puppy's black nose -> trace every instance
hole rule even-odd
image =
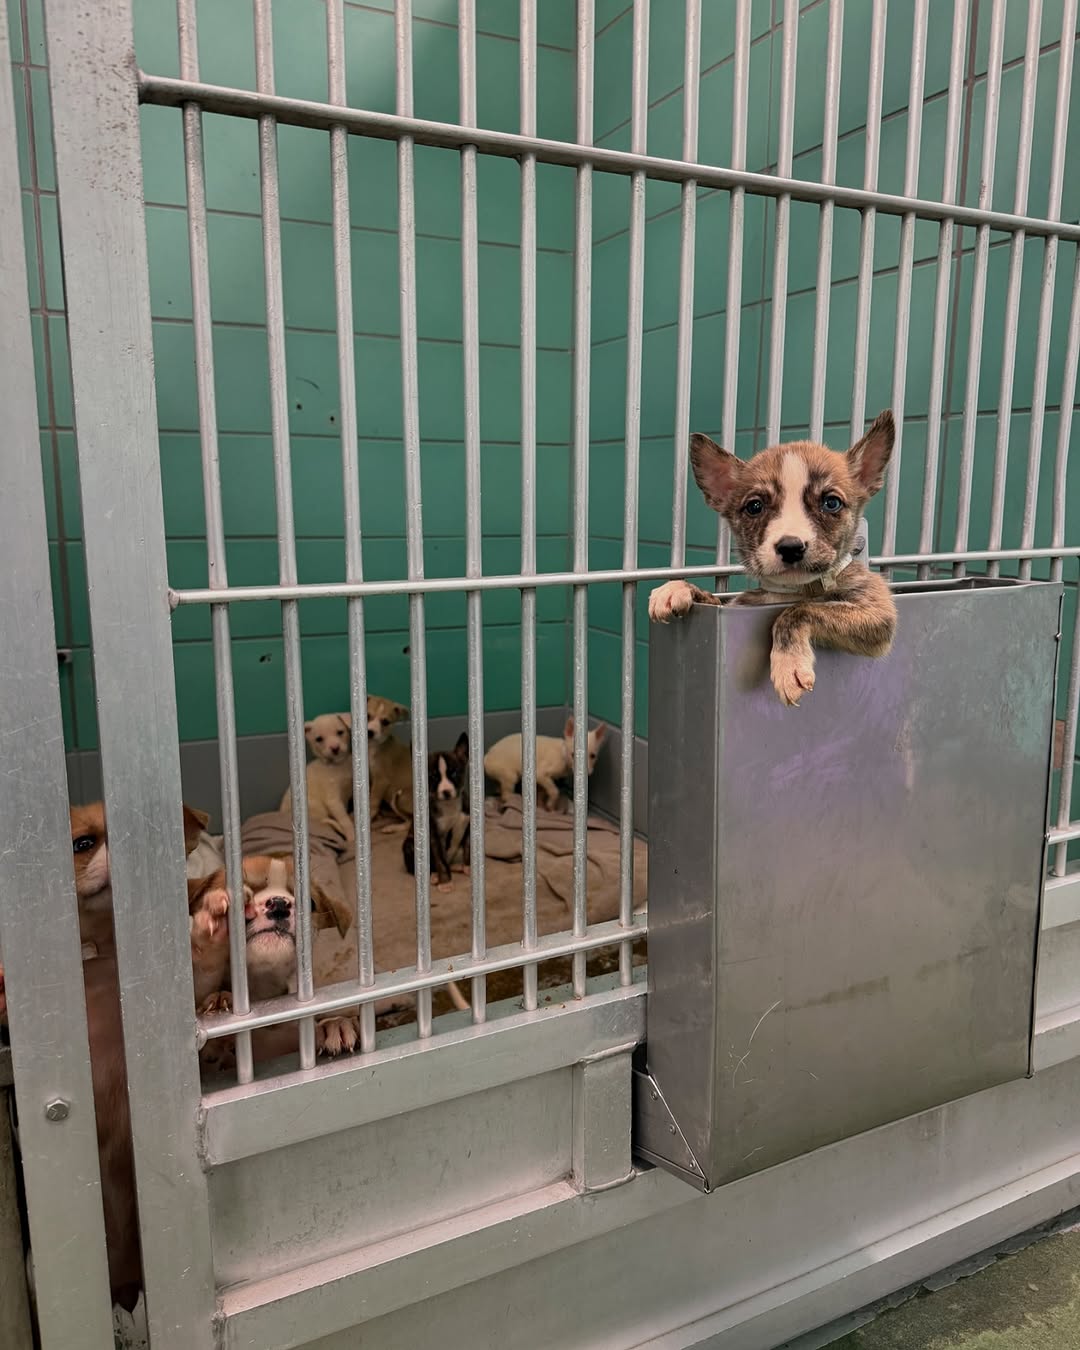
[[[291,909],[291,901],[288,897],[278,896],[273,896],[266,901],[265,912],[268,917],[274,919],[288,919]]]
[[[369,726],[368,731],[368,736],[369,740],[374,739],[375,733]]]
[[[777,552],[785,564],[793,564],[802,560],[805,554],[805,544],[796,537],[784,536],[777,541],[775,547]]]

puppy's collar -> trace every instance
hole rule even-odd
[[[809,582],[793,582],[780,577],[763,578],[759,580],[760,588],[769,592],[797,594],[808,597],[824,596],[836,588],[838,575],[853,562],[853,554],[849,552],[842,556],[832,567]]]

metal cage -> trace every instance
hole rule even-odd
[[[252,0],[253,79],[205,78],[210,18],[197,0],[175,0],[176,74],[145,68],[132,0],[18,0],[12,33],[0,13],[0,53],[10,41],[16,94],[0,81],[0,377],[10,446],[0,458],[0,936],[43,1345],[111,1346],[98,1168],[70,867],[60,694],[52,624],[48,510],[36,443],[33,362],[64,362],[44,288],[42,203],[53,194],[37,175],[51,117],[102,780],[107,811],[149,1333],[167,1348],[377,1345],[461,1336],[479,1316],[484,1343],[766,1346],[1076,1202],[1080,1139],[1065,1146],[1055,1125],[1079,1096],[1080,1000],[1068,971],[1080,886],[1069,857],[1080,669],[1068,463],[1080,348],[1080,224],[1062,213],[1071,182],[1080,181],[1069,117],[1077,1],[867,7],[856,67],[866,76],[852,140],[840,69],[845,40],[844,0],[569,0],[542,13],[538,1],[484,8],[297,0],[298,33],[320,32],[326,76],[307,65],[308,94],[275,89],[275,26],[288,7]],[[687,492],[687,447],[699,389],[709,389],[724,445],[747,450],[807,429],[812,437],[860,435],[880,383],[875,337],[892,332],[887,381],[899,431],[873,558],[892,578],[1014,574],[1068,583],[1060,694],[1062,763],[1045,891],[1034,1078],[702,1198],[631,1156],[632,1053],[646,1036],[644,971],[631,958],[647,920],[634,910],[634,838],[643,828],[644,741],[636,715],[643,582],[715,576],[721,588],[742,584],[723,528],[707,548]],[[377,973],[373,940],[367,760],[354,745],[356,974],[316,988],[310,915],[300,906],[297,995],[252,1009],[245,977],[243,928],[232,925],[233,1014],[195,1026],[183,908],[178,725],[172,623],[187,611],[209,611],[226,870],[240,893],[241,774],[233,661],[237,615],[262,601],[280,605],[297,894],[310,891],[300,604],[325,598],[347,602],[349,692],[355,725],[366,717],[365,607],[385,596],[407,596],[413,781],[427,776],[428,638],[425,604],[446,593],[464,594],[468,737],[485,743],[484,597],[519,592],[524,781],[536,776],[538,598],[567,591],[568,709],[575,715],[572,918],[565,932],[541,934],[537,923],[537,808],[523,793],[522,941],[489,947],[485,909],[484,770],[471,756],[471,949],[433,959],[429,874],[417,872],[415,962],[409,970]],[[228,568],[204,131],[255,122],[278,579],[237,585]],[[335,360],[345,569],[331,582],[301,581],[288,389],[288,321],[282,282],[282,127],[318,133],[329,163]],[[169,109],[181,142],[208,585],[169,578],[160,459],[140,109]],[[350,146],[390,142],[394,155],[405,565],[397,576],[366,576]],[[432,147],[457,156],[464,569],[426,574],[417,265],[419,156]],[[479,281],[484,165],[517,164],[520,564],[516,571],[485,571],[482,497],[482,314]],[[544,172],[572,174],[567,346],[568,505],[562,568],[543,568],[538,313],[545,303],[538,221],[544,210]],[[618,776],[606,803],[618,817],[618,919],[589,923],[586,738],[596,690],[590,680],[590,587],[617,587]],[[608,494],[591,419],[601,358],[593,318],[599,294],[617,297],[624,394],[621,531],[595,545],[590,509]],[[348,22],[369,9],[393,22],[393,110],[349,80]],[[417,117],[416,23],[453,32],[457,50],[457,115]],[[517,43],[517,127],[484,126],[478,36]],[[672,284],[670,367],[649,345],[646,238],[659,215],[677,222],[662,249]],[[849,1281],[841,1209],[827,1215],[829,1258],[817,1235],[822,1191],[882,1182],[882,1200],[852,1241],[866,1258]],[[661,385],[671,404],[660,477],[670,485],[670,526],[644,534],[652,440],[642,406]],[[1023,481],[1009,474],[1023,301],[1038,252]],[[720,305],[703,316],[696,301],[706,202],[720,202],[726,247]],[[627,187],[624,270],[601,272],[594,207],[608,184]],[[361,1007],[361,1045],[354,1058],[316,1066],[315,1018]],[[252,1063],[251,1032],[288,1021],[299,1027],[298,1067],[260,1078]],[[203,1095],[198,1047],[209,1038],[237,1037],[236,1085]],[[720,1281],[706,1255],[743,1227],[772,1250],[766,1273],[738,1259]],[[598,82],[618,67],[627,78],[626,117],[601,139],[595,124]],[[416,995],[416,1031],[376,1037],[374,1003],[392,993]],[[574,105],[563,137],[538,135],[551,47],[565,72],[552,101]],[[909,1204],[907,1186],[935,1130],[951,1180]],[[699,98],[714,69],[728,80],[729,144],[702,152],[715,104]],[[1032,198],[1040,88],[1053,88],[1043,197]],[[885,78],[890,24],[910,22],[907,88]],[[470,1014],[433,1018],[432,991],[452,978],[470,982]],[[486,980],[494,971],[523,971],[523,999],[488,1007]],[[569,957],[572,981],[551,1003],[539,994],[542,961]],[[883,136],[906,124],[899,182],[882,188]],[[1001,331],[986,316],[991,266],[1007,253]],[[1016,74],[1016,158],[1002,132],[1003,81]],[[809,352],[799,410],[784,401],[793,352]],[[914,278],[932,275],[925,331],[912,326]],[[682,103],[667,157],[650,150],[655,124]],[[793,287],[793,252],[811,237],[813,285]],[[617,974],[587,980],[586,956],[617,947]],[[904,416],[914,360],[926,374],[926,406]],[[1020,1134],[1037,1183],[1009,1191]],[[808,89],[821,107],[809,145],[795,136]],[[715,322],[723,359],[705,366],[698,323]],[[835,238],[853,247],[839,319]],[[50,463],[61,424],[49,375],[45,399]],[[740,418],[740,373],[757,368],[757,403]],[[989,346],[1002,348],[997,389],[983,376]],[[31,126],[30,165],[19,165],[16,126]],[[884,266],[896,294],[883,310],[874,283]],[[597,62],[599,45],[619,33],[625,54]],[[836,416],[838,325],[848,323]],[[780,1190],[794,1187],[800,1218],[784,1218]],[[1071,290],[1059,282],[1059,254],[1073,259]],[[416,816],[417,856],[426,856],[427,819]],[[566,44],[544,40],[558,9]],[[799,46],[820,30],[822,60]]]

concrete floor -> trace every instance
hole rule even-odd
[[[924,1288],[900,1306],[880,1314],[875,1320],[826,1344],[837,1350],[1080,1350],[1080,1231],[1074,1229],[1045,1236],[1016,1254],[998,1257],[982,1270],[931,1292]]]

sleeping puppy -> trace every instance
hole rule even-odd
[[[844,454],[806,440],[767,448],[744,463],[703,435],[691,436],[690,455],[694,477],[708,504],[727,520],[748,574],[758,582],[760,589],[737,594],[732,604],[786,606],[773,622],[770,666],[772,683],[783,705],[794,706],[814,687],[815,645],[878,658],[890,651],[896,627],[896,607],[885,580],[852,557],[858,523],[867,501],[881,489],[896,433],[891,411],[882,412],[859,442]],[[722,600],[684,581],[671,581],[653,590],[649,603],[649,618],[660,623],[688,612],[693,603],[716,605]]]

